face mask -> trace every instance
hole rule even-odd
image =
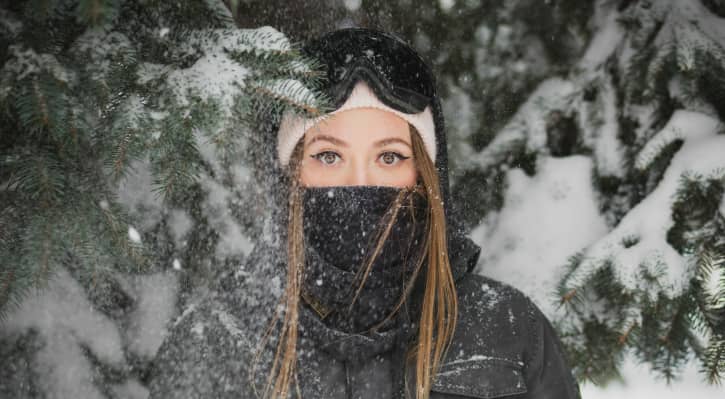
[[[373,263],[355,303],[350,307],[362,277],[367,258],[375,249],[381,225],[391,220],[392,214],[389,209],[402,189],[394,187],[370,186],[341,186],[337,187],[307,187],[303,193],[303,224],[305,244],[305,269],[303,287],[303,298],[318,314],[328,326],[346,332],[364,332],[384,320],[398,303],[422,253],[427,205],[426,199],[421,194],[408,192],[403,198],[389,234]]]

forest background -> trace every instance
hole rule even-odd
[[[447,124],[454,203],[473,239],[484,249],[476,272],[510,283],[532,297],[557,327],[586,397],[673,397],[696,389],[700,397],[720,397],[725,359],[725,157],[725,0],[596,1],[358,0],[188,2],[59,0],[51,1],[2,2],[0,13],[2,46],[0,166],[0,363],[0,397],[145,397],[144,381],[167,326],[208,288],[220,271],[243,264],[256,238],[265,236],[265,177],[254,162],[269,153],[256,133],[261,118],[289,106],[301,112],[323,105],[315,90],[315,64],[294,51],[296,45],[335,27],[368,26],[395,32],[419,50],[435,69]]]

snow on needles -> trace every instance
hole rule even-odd
[[[708,175],[725,167],[725,136],[716,134],[718,126],[717,121],[705,115],[682,110],[675,112],[667,125],[645,148],[638,160],[638,165],[646,166],[653,156],[654,148],[658,148],[658,143],[674,134],[681,134],[685,140],[683,145],[674,156],[661,181],[652,193],[634,207],[608,235],[589,248],[585,249],[583,263],[571,274],[570,281],[573,286],[583,283],[605,259],[611,260],[622,283],[632,290],[639,285],[638,268],[642,266],[652,270],[665,266],[662,282],[665,288],[674,296],[682,292],[689,280],[688,261],[667,243],[667,231],[674,225],[671,209],[676,198],[675,195],[682,176],[691,173]]]
[[[664,127],[650,139],[637,156],[635,163],[636,168],[642,170],[648,167],[651,163],[660,153],[664,147],[677,140],[691,140],[709,136],[717,132],[719,125],[719,121],[712,117],[701,113],[683,110],[677,110]]]
[[[24,334],[29,328],[37,331],[44,341],[34,360],[44,368],[43,378],[36,380],[49,397],[84,398],[104,398],[93,382],[93,365],[83,352],[83,346],[104,363],[120,368],[125,362],[121,336],[113,321],[94,308],[88,300],[84,291],[65,269],[57,268],[57,276],[41,294],[29,296],[15,312],[11,313],[0,331],[0,335]]]
[[[189,53],[193,53],[198,44],[204,53],[190,68],[175,70],[170,73],[166,82],[172,87],[179,101],[183,104],[188,104],[188,95],[196,95],[204,100],[213,99],[219,101],[225,110],[230,110],[236,96],[241,94],[241,89],[245,84],[245,80],[250,72],[248,68],[231,58],[231,53],[250,52],[260,55],[271,52],[285,52],[291,50],[291,45],[285,36],[272,27],[267,26],[255,29],[222,29],[193,33],[187,44]]]

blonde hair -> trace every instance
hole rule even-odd
[[[428,399],[433,380],[452,340],[457,320],[458,307],[456,290],[450,266],[447,250],[446,223],[438,173],[426,150],[421,136],[413,126],[409,124],[413,153],[420,183],[410,190],[402,190],[389,209],[378,232],[374,249],[364,262],[362,279],[356,291],[354,302],[361,290],[372,265],[381,250],[406,195],[414,191],[427,196],[428,207],[425,220],[424,256],[419,256],[411,278],[406,284],[404,293],[392,312],[387,316],[386,320],[393,316],[403,304],[417,279],[422,264],[427,261],[427,270],[417,338],[405,355],[406,375],[408,364],[415,358],[416,378],[415,399]],[[284,305],[285,312],[272,365],[262,397],[287,398],[293,380],[297,396],[301,397],[296,372],[296,349],[298,333],[298,314],[304,268],[304,258],[300,174],[300,163],[302,155],[302,146],[298,145],[293,153],[288,171],[290,179],[288,202],[287,256],[288,262],[285,293],[280,300]],[[271,321],[255,359],[255,365],[262,349],[280,315],[278,310]],[[405,377],[406,398],[409,393],[408,381]]]

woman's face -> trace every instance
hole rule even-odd
[[[301,178],[303,186],[339,186],[366,185],[408,187],[414,185],[417,177],[408,122],[389,112],[373,108],[356,108],[335,114],[307,130],[304,136],[304,147],[301,165]]]

